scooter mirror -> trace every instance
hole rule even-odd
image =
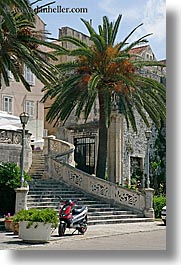
[[[63,201],[62,197],[60,196],[55,196],[61,201]]]

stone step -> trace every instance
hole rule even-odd
[[[43,164],[39,165],[34,165],[31,167],[30,167],[29,171],[34,170],[40,171],[44,170],[45,166],[46,165]]]
[[[36,161],[45,161],[45,157],[43,156],[41,156],[37,154],[36,155],[32,155],[33,164],[34,163],[36,163]]]
[[[134,218],[122,219],[118,219],[114,218],[116,219],[112,219],[98,220],[91,220],[93,221],[89,220],[91,221],[88,220],[88,225],[96,225],[109,224],[124,223],[129,223],[144,222],[151,222],[154,220],[151,218]]]
[[[53,197],[50,193],[49,195],[47,194],[41,194],[39,195],[35,193],[36,194],[27,195],[29,200],[36,200],[41,198],[42,199],[48,199],[52,198],[55,199],[60,202],[60,198],[55,195]],[[79,196],[79,194],[74,194],[73,199],[74,200],[79,200],[77,199],[86,200],[87,198],[91,199],[92,198]],[[63,200],[71,199],[70,198],[70,194],[66,194],[66,196],[64,193],[64,197]]]
[[[45,198],[41,199],[43,198],[29,199],[28,197],[28,202],[31,203],[37,203],[35,204],[40,203],[57,203],[61,204],[62,203],[58,200],[56,199],[58,198],[52,198],[48,197],[50,198]],[[77,202],[77,205],[90,205],[94,206],[95,204],[97,207],[98,203],[99,202],[92,200],[87,200],[89,199],[82,201],[81,199],[81,202]],[[101,204],[102,205],[106,206],[105,205],[108,207],[110,205],[102,203]],[[98,204],[100,205],[100,203]]]
[[[37,169],[37,170],[41,168],[44,168],[45,167],[45,163],[44,162],[40,162],[40,161],[36,163],[33,163],[30,168],[31,169]]]
[[[30,189],[28,196],[28,200],[27,204],[28,208],[36,208],[40,209],[47,208],[54,208],[58,213],[61,206],[60,200],[57,196],[61,196],[63,200],[70,199],[74,200],[79,198],[82,200],[77,204],[82,205],[86,205],[88,208],[88,225],[101,224],[105,224],[128,222],[132,222],[145,221],[146,218],[142,218],[142,214],[136,214],[129,210],[124,210],[120,207],[115,207],[110,205],[110,204],[98,199],[95,197],[85,193],[63,182],[57,180],[51,179],[47,180],[43,179],[34,179],[29,183]],[[148,221],[147,217],[146,221]]]
[[[133,218],[137,218],[137,215],[136,214],[118,215],[110,215],[112,214],[106,215],[100,215],[92,216],[88,214],[88,219],[89,221],[93,220],[97,221],[97,220],[101,221],[102,219],[102,221],[110,219],[124,219]]]
[[[39,191],[37,190],[33,190],[30,195],[35,195],[35,194],[40,196],[43,195],[51,195],[55,197],[56,196],[61,196],[63,200],[65,197],[70,199],[74,198],[74,195],[77,195],[77,196],[82,197],[80,196],[83,194],[79,193],[74,194],[76,193],[73,191],[65,191],[67,190],[62,191],[60,190],[54,191],[46,190],[48,191],[44,190]]]
[[[34,202],[29,202],[28,200],[27,204],[28,208],[31,208],[39,206],[44,206],[49,208],[51,206],[56,206],[57,208],[57,204],[59,207],[59,202],[46,201]],[[101,208],[99,207],[106,207],[107,205],[108,204],[99,203],[99,204],[97,203],[93,205],[93,204],[88,201],[89,202],[84,203],[83,205],[87,206],[88,207],[93,207],[93,206],[97,208],[97,207]]]
[[[110,210],[106,211],[99,211],[95,212],[95,211],[93,212],[88,210],[89,214],[89,216],[101,216],[99,215],[105,216],[110,215],[110,214],[114,216],[117,215],[126,216],[131,214],[129,213],[133,213],[130,211],[122,211],[118,210],[114,211]]]
[[[61,190],[73,191],[76,192],[76,190],[72,189],[73,188],[68,188],[65,186],[60,186],[55,184],[51,184],[48,186],[43,185],[39,186],[36,185],[32,186],[32,184],[29,184],[30,189],[31,191],[36,190],[51,190],[53,193],[53,191],[58,189]],[[77,191],[78,192],[80,193],[80,191]]]
[[[40,168],[38,169],[32,169],[27,172],[30,174],[36,175],[43,174],[45,170],[45,168]]]

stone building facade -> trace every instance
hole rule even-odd
[[[26,127],[32,135],[32,140],[37,140],[42,139],[44,130],[44,105],[39,101],[42,99],[43,95],[42,89],[43,85],[34,75],[27,67],[24,67],[24,74],[25,78],[31,85],[31,93],[26,90],[21,82],[16,82],[13,77],[13,75],[9,72],[10,78],[10,85],[8,88],[2,81],[2,87],[0,91],[0,110],[5,111],[13,115],[18,116],[24,111],[28,113],[30,117],[28,123]],[[37,15],[36,20],[36,30],[45,30],[45,24]]]
[[[146,169],[146,165],[145,161],[147,146],[147,141],[145,136],[145,132],[147,129],[140,116],[136,112],[136,119],[138,126],[138,132],[136,135],[131,129],[128,131],[126,126],[126,122],[123,116],[116,111],[112,111],[111,124],[109,130],[108,153],[108,160],[107,164],[108,172],[108,180],[123,185],[127,184],[130,185],[132,181],[131,181],[134,175],[139,173],[142,184],[144,186],[145,181],[144,177]],[[98,140],[98,121],[99,117],[98,110],[98,102],[95,102],[94,107],[86,123],[82,115],[78,121],[73,112],[63,126],[60,122],[57,127],[53,127],[52,124],[45,123],[45,127],[48,131],[48,134],[54,134],[58,138],[69,142],[75,145],[75,157],[76,167],[91,174],[95,174],[97,156]],[[163,67],[145,68],[140,74],[154,78],[160,82],[163,82],[166,73]],[[149,60],[157,60],[149,44],[138,48],[132,49],[132,53],[143,57]],[[85,41],[90,44],[89,37],[68,27],[65,27],[59,30],[59,37],[66,35],[77,37]],[[152,142],[152,147],[156,134],[154,127],[150,141],[150,145]],[[60,43],[63,47],[71,49],[74,48],[72,44]],[[63,57],[59,58],[59,62],[70,60],[70,58]],[[49,99],[45,104],[45,109],[51,105],[51,101]]]

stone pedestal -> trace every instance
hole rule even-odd
[[[123,116],[115,111],[115,112],[112,113],[111,117],[111,121],[109,129],[108,148],[108,171],[109,181],[113,182],[114,183],[118,183],[122,184],[122,162],[123,142]]]
[[[153,197],[154,189],[148,188],[146,189],[145,190],[145,208],[144,213],[145,217],[152,218],[154,219],[155,218],[153,206]]]
[[[29,189],[28,187],[23,187],[15,189],[16,195],[15,213],[16,213],[22,209],[27,209],[27,196]]]

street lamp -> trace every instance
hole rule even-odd
[[[21,187],[23,187],[24,181],[24,156],[25,140],[25,126],[28,122],[29,118],[29,115],[27,113],[23,112],[24,113],[21,113],[19,117],[20,117],[20,119],[22,126],[23,129],[22,134],[22,144],[21,159]]]
[[[151,132],[152,131],[149,130],[145,131],[145,135],[147,140],[147,188],[150,188],[150,184],[149,169],[149,140],[151,136]]]

